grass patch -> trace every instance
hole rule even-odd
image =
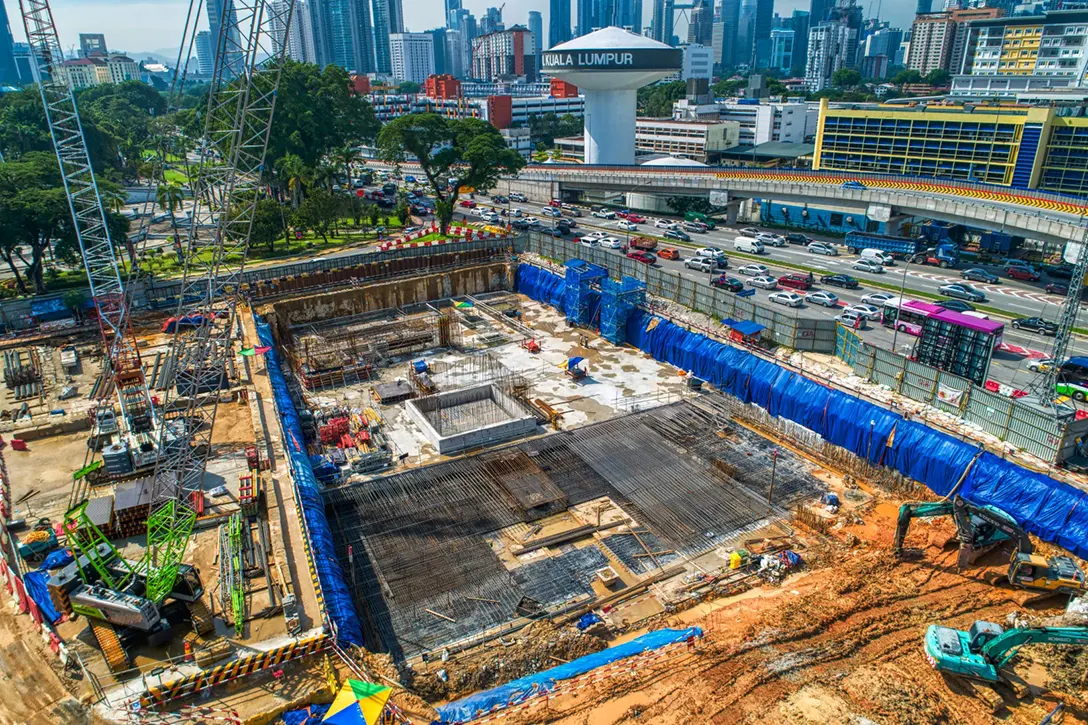
[[[187,184],[189,181],[189,177],[185,172],[175,169],[165,169],[163,172],[164,178],[167,182],[171,182],[181,184]]]

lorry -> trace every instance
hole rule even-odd
[[[694,211],[690,211],[685,214],[684,220],[688,222],[699,222],[705,225],[708,230],[714,230],[716,227],[714,220],[704,213]]]
[[[851,231],[847,233],[845,241],[849,252],[855,254],[864,249],[874,249],[886,252],[897,258],[902,258],[912,263],[921,264],[929,264],[943,268],[954,267],[959,264],[959,248],[953,243],[942,243],[929,247],[925,238],[891,236],[868,232]]]
[[[634,250],[653,251],[657,248],[657,240],[653,238],[644,236],[638,236],[631,239],[628,245],[630,249]]]

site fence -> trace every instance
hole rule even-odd
[[[1059,463],[1076,453],[1075,439],[1088,433],[1088,421],[1060,421],[1052,414],[1009,397],[992,392],[961,377],[911,360],[901,355],[864,342],[854,331],[840,325],[837,333],[835,354],[853,368],[857,376],[886,387],[908,398],[931,406],[978,426],[987,432],[1050,463]]]
[[[529,233],[527,244],[527,250],[563,264],[570,259],[578,259],[605,267],[613,278],[632,277],[646,283],[648,293],[673,301],[699,312],[724,320],[753,321],[766,326],[766,335],[777,344],[805,351],[833,353],[835,349],[835,322],[831,320],[801,318],[737,296],[703,281],[687,278],[678,273],[659,269],[602,249],[587,247],[565,240],[537,233]]]

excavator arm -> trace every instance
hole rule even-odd
[[[998,509],[985,506],[978,506],[971,504],[960,496],[954,498],[954,510],[953,514],[961,544],[977,549],[1009,539],[1015,544],[1017,553],[1033,554],[1033,546],[1027,533],[1009,516]]]
[[[954,506],[952,502],[946,501],[936,502],[906,502],[900,506],[892,552],[897,556],[901,556],[905,539],[909,529],[910,523],[914,518],[929,518],[939,516],[951,516],[954,512]]]
[[[1039,627],[1011,629],[1006,631],[983,646],[982,655],[999,670],[1012,659],[1021,646],[1033,643],[1073,645],[1088,645],[1088,627],[1061,627],[1055,628]]]

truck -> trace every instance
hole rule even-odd
[[[707,215],[703,213],[694,211],[690,211],[685,214],[684,220],[688,222],[700,222],[706,226],[707,230],[714,230],[716,227],[715,221]]]
[[[644,236],[638,236],[631,239],[628,246],[633,250],[654,251],[657,247],[657,240],[653,238]]]
[[[847,233],[845,241],[850,253],[857,253],[864,249],[875,249],[886,252],[897,258],[902,258],[912,263],[921,264],[929,264],[945,268],[958,266],[959,260],[959,249],[955,244],[942,243],[929,247],[925,238],[891,236],[868,232],[851,231]]]

